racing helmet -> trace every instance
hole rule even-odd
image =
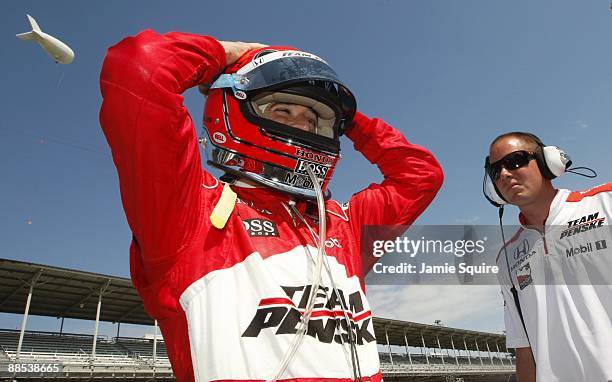
[[[204,113],[205,143],[207,162],[233,176],[252,180],[258,183],[301,198],[316,199],[315,188],[305,168],[310,167],[317,178],[322,190],[326,190],[340,155],[340,137],[350,125],[356,111],[356,101],[350,90],[341,82],[333,69],[321,57],[290,47],[267,47],[257,50],[249,51],[220,75],[208,90]],[[306,130],[270,119],[269,109],[278,104],[302,105],[314,113],[311,129]]]

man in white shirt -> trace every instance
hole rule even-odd
[[[564,173],[572,162],[561,150],[553,146],[545,146],[540,139],[529,133],[514,132],[501,135],[492,142],[485,166],[485,196],[495,205],[513,204],[519,207],[521,227],[505,244],[498,256],[499,278],[504,299],[507,347],[516,349],[517,363],[517,377],[520,382],[539,381],[612,381],[612,237],[609,222],[612,217],[612,182],[585,191],[575,192],[555,188],[550,180]]]

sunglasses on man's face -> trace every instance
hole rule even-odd
[[[502,166],[509,171],[513,171],[514,170],[522,167],[527,166],[530,160],[535,159],[534,153],[522,150],[508,154],[499,160],[489,165],[489,176],[494,183],[500,177],[501,173]]]

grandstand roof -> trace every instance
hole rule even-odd
[[[99,294],[102,289],[107,286],[103,295],[100,316],[101,321],[154,325],[154,321],[145,313],[142,301],[133,286],[130,279],[56,267],[4,259],[0,259],[0,312],[23,314],[31,282],[38,277],[35,284],[30,305],[29,314],[45,316],[95,320]]]
[[[4,259],[0,259],[0,312],[24,314],[30,283],[37,278],[31,300],[29,314],[34,315],[95,320],[99,294],[106,287],[102,300],[100,321],[153,325],[153,321],[144,310],[143,303],[133,286],[130,279],[56,267]],[[422,347],[421,332],[425,340],[426,347],[437,348],[437,337],[442,348],[452,348],[451,337],[456,349],[465,349],[463,338],[469,350],[476,350],[476,341],[481,351],[486,351],[487,340],[491,351],[496,351],[496,342],[500,351],[506,351],[504,335],[474,331],[381,318],[374,318],[374,328],[378,344],[387,344],[385,329],[391,345],[405,346],[404,332],[409,346]]]
[[[390,345],[405,346],[406,339],[409,346],[421,347],[423,345],[422,336],[425,341],[425,346],[431,348],[438,348],[438,338],[442,349],[452,349],[454,343],[454,347],[459,350],[464,350],[467,344],[467,349],[471,351],[474,350],[487,351],[487,343],[488,341],[490,351],[495,352],[498,345],[500,351],[505,352],[507,351],[505,344],[505,335],[461,329],[396,320],[374,317],[374,323],[375,335],[379,344],[387,344],[386,334]],[[405,341],[404,334],[407,336]]]

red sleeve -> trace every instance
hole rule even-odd
[[[353,141],[355,149],[360,152],[372,163],[377,165],[384,177],[382,184],[373,184],[354,195],[349,202],[349,220],[357,238],[361,238],[362,225],[379,225],[406,226],[412,224],[431,202],[443,183],[443,172],[438,162],[428,150],[408,142],[400,132],[378,119],[371,119],[358,112],[347,135]],[[363,277],[368,272],[378,259],[365,249],[362,253],[362,263]],[[392,232],[386,231],[390,240],[402,233],[406,227],[398,227]]]
[[[139,261],[149,262],[170,261],[190,239],[198,227],[202,213],[203,184],[214,184],[214,178],[202,170],[196,134],[193,123],[183,103],[182,93],[187,89],[204,82],[210,82],[224,67],[226,59],[223,47],[214,38],[175,32],[162,35],[148,29],[135,36],[126,38],[108,50],[102,67],[100,83],[103,100],[100,112],[100,123],[110,146],[119,177],[121,196],[127,219],[142,257]]]

